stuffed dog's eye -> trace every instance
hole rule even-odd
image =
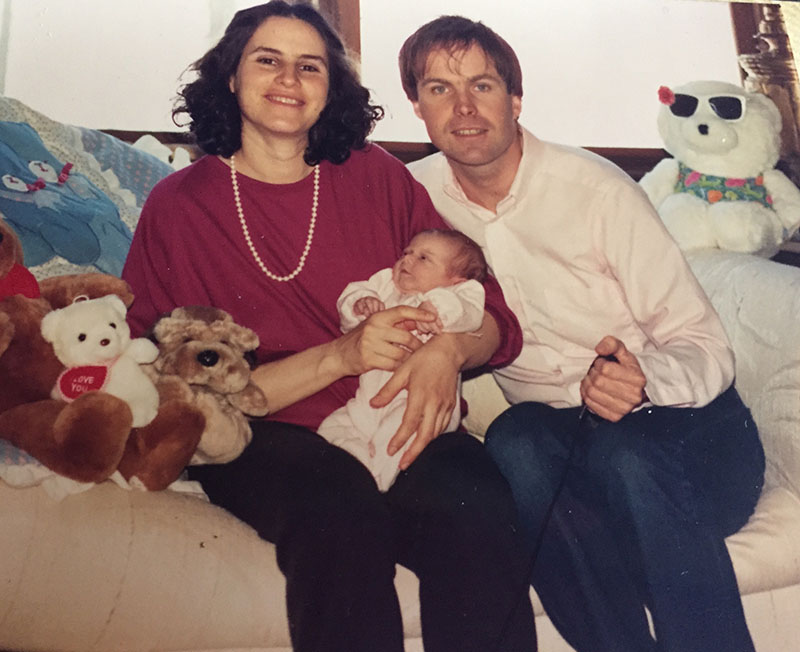
[[[109,325],[111,328],[116,329],[117,327],[115,323],[114,322],[110,322]]]
[[[78,341],[82,342],[86,340],[87,338],[86,334],[82,333],[78,335]]]

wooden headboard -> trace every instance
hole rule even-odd
[[[586,147],[590,150],[610,160],[624,170],[636,181],[653,168],[661,160],[669,155],[663,149],[649,148],[620,148]],[[192,158],[197,158],[201,153],[198,147],[192,144],[186,132],[149,132],[114,130],[103,130],[107,133],[131,144],[148,132],[170,148],[184,147],[188,149]],[[419,159],[437,151],[431,143],[384,141],[375,141],[405,163]],[[782,263],[800,266],[800,244],[794,240],[784,244],[781,251],[772,259]],[[800,175],[797,170],[782,169],[796,184]]]
[[[619,148],[587,147],[587,149],[596,153],[610,160],[627,172],[633,179],[638,181],[643,175],[650,170],[662,159],[668,155],[663,149],[649,148]],[[145,133],[149,133],[166,145],[173,148],[180,146],[188,149],[193,159],[200,155],[200,150],[192,144],[186,132],[149,132],[114,130],[104,130],[105,132],[126,142],[133,143]],[[405,163],[419,159],[437,151],[431,143],[387,141],[375,141]]]

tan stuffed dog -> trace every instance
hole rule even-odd
[[[258,336],[251,330],[235,323],[228,313],[220,309],[203,306],[177,307],[168,316],[160,318],[153,326],[153,334],[159,349],[159,355],[154,363],[143,367],[163,393],[188,396],[206,417],[206,426],[193,459],[192,464],[223,463],[236,458],[250,442],[252,433],[247,416],[259,417],[268,414],[267,400],[259,388],[250,381],[251,369],[245,354],[256,349],[259,343]]]

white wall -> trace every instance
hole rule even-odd
[[[8,44],[10,23],[10,0],[0,0],[0,94],[2,94],[5,87],[5,79]]]
[[[428,140],[422,123],[414,115],[400,85],[395,57],[404,39],[420,25],[442,14],[457,13],[483,22],[503,36],[515,50],[522,64],[524,95],[521,122],[543,138],[576,145],[661,147],[654,119],[658,110],[657,89],[661,84],[674,85],[694,79],[716,79],[740,83],[728,3],[685,0],[435,0],[400,2],[394,0],[361,0],[363,80],[390,112],[374,133],[378,140]],[[363,25],[383,25],[381,30],[364,30]]]
[[[5,72],[4,94],[18,99],[56,120],[95,127],[140,130],[175,130],[171,117],[172,102],[185,69],[204,53],[219,36],[236,9],[253,3],[246,0],[4,0],[11,9],[7,60],[0,63]],[[4,51],[0,41],[0,57]]]
[[[363,78],[389,113],[373,136],[378,139],[428,140],[421,123],[413,115],[399,85],[396,56],[401,43],[418,25],[442,13],[459,13],[482,20],[502,34],[518,52],[524,68],[523,122],[544,138],[583,145],[632,146],[661,146],[655,128],[657,86],[706,77],[739,82],[727,3],[686,0],[361,0]],[[217,39],[236,9],[254,3],[248,0],[0,0],[0,58],[4,55],[2,6],[9,7],[6,61],[0,60],[0,90],[57,120],[94,127],[142,130],[174,130],[169,111],[183,71]]]

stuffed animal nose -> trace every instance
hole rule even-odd
[[[109,345],[110,344],[110,340],[106,338],[105,338],[100,341],[100,345],[104,347]]]
[[[701,135],[708,135],[709,129],[708,125],[704,124],[700,124],[699,126],[698,124],[698,130]]]
[[[199,363],[203,366],[208,367],[212,367],[218,363],[219,359],[219,354],[212,350],[206,350],[199,352],[196,357]]]

